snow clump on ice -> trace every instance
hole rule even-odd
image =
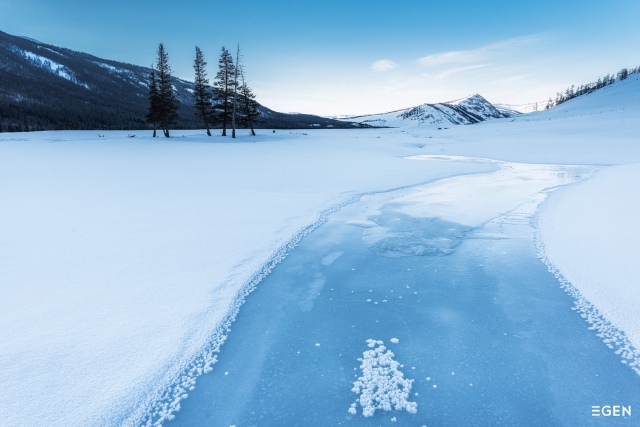
[[[349,407],[348,412],[353,415],[357,413],[355,405],[359,402],[362,407],[362,412],[365,417],[373,416],[377,409],[388,411],[393,410],[405,410],[413,414],[417,413],[417,403],[408,401],[413,381],[412,379],[405,379],[403,373],[397,369],[401,365],[393,359],[395,354],[386,348],[381,340],[367,339],[367,344],[370,349],[363,352],[363,357],[358,359],[361,363],[362,376],[355,381],[352,391],[361,396]]]

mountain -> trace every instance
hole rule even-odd
[[[416,107],[379,114],[347,117],[339,119],[342,120],[375,126],[400,127],[430,125],[472,124],[495,118],[511,117],[513,113],[499,110],[480,95],[476,94],[469,97],[453,101],[434,104],[424,104]]]
[[[103,59],[88,54],[46,44],[32,39],[14,36],[0,32],[0,131],[16,131],[70,129],[146,129],[150,127],[144,122],[148,107],[148,79],[150,68]],[[352,128],[355,124],[312,115],[280,113],[259,105],[261,128]],[[203,127],[193,111],[193,83],[182,79],[174,78],[173,83],[179,103],[179,120],[175,128],[198,128]]]
[[[516,115],[529,113],[537,111],[541,111],[545,109],[548,101],[539,101],[537,102],[528,103],[522,104],[493,104],[499,111],[506,113],[510,115]]]

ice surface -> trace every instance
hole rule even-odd
[[[453,252],[446,256],[416,256],[386,257],[365,246],[363,236],[367,230],[346,223],[368,217],[370,212],[384,212],[386,223],[406,223],[399,228],[407,228],[412,223],[397,200],[414,192],[410,189],[394,193],[368,197],[332,215],[328,222],[311,233],[267,276],[243,306],[212,372],[199,378],[197,386],[167,427],[202,425],[336,425],[369,426],[390,425],[393,416],[399,425],[588,425],[590,418],[589,405],[595,400],[629,401],[640,392],[640,381],[571,309],[572,301],[559,287],[557,280],[538,259],[529,221],[508,222],[510,211],[465,236]],[[394,337],[399,343],[390,345],[398,370],[414,381],[406,400],[417,403],[418,413],[377,411],[365,418],[359,402],[354,403],[353,382],[364,376],[359,368],[367,338]],[[504,238],[485,237],[499,223],[504,224]],[[342,256],[328,266],[321,262],[328,254],[343,252]],[[316,295],[311,310],[304,307],[309,295]],[[325,284],[319,293],[313,291],[320,276]],[[557,170],[558,183],[566,178]],[[380,304],[367,303],[368,298]]]

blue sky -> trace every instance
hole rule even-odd
[[[221,46],[233,49],[239,42],[243,52],[247,76],[260,102],[277,111],[296,111],[326,115],[357,114],[381,112],[432,102],[451,100],[478,93],[495,103],[523,103],[543,100],[570,85],[589,82],[604,74],[640,65],[640,0],[583,1],[430,1],[281,1],[247,0],[234,2],[182,0],[88,2],[75,0],[0,0],[0,30],[110,59],[148,66],[154,60],[158,42],[165,43],[175,75],[192,81],[194,45],[203,48],[212,77]]]

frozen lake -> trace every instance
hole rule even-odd
[[[361,425],[586,425],[602,420],[591,416],[593,405],[632,405],[640,394],[640,378],[610,350],[573,309],[574,302],[538,258],[531,218],[548,189],[575,181],[591,173],[588,168],[503,164],[496,173],[453,178],[446,184],[368,196],[332,215],[329,221],[310,234],[247,297],[211,372],[198,378],[197,386],[181,404],[182,408],[166,426]],[[369,339],[380,340],[394,353],[404,377],[413,380],[409,401],[417,403],[417,413],[377,410],[372,417],[364,417],[359,403],[355,416],[348,410],[358,397],[352,390],[354,380],[363,375],[359,364]],[[452,213],[473,210],[478,197],[491,199],[491,192],[509,191],[522,194],[517,203],[507,209],[500,207],[492,218],[455,221],[445,211],[429,216],[429,199],[443,207],[438,188],[449,185],[469,191],[453,195],[449,203]],[[633,425],[633,418],[609,418],[618,425]],[[478,188],[469,187],[466,182],[478,182]]]

